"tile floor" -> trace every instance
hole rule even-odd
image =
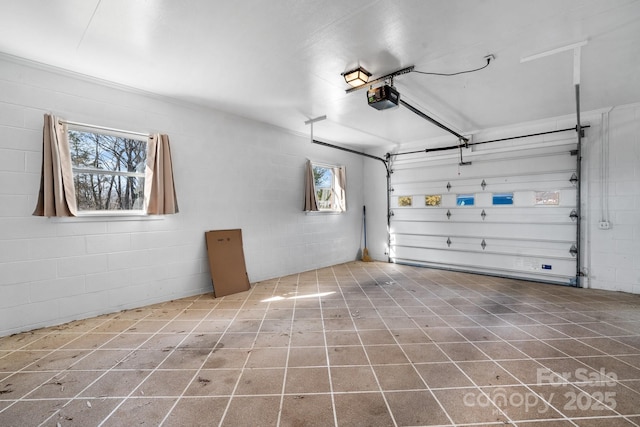
[[[549,285],[381,263],[354,262],[253,284],[250,291],[216,299],[207,294],[0,338],[0,426],[216,426],[395,426],[512,425],[532,427],[551,426],[640,426],[640,296]]]

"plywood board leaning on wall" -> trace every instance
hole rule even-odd
[[[214,294],[216,298],[248,290],[250,289],[250,284],[246,270],[246,266],[244,257],[242,239],[242,233],[240,229],[232,229],[230,230],[214,230],[205,232],[205,236]]]

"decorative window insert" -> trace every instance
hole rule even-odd
[[[136,135],[84,127],[69,124],[68,135],[78,212],[86,213],[101,212],[144,213],[144,205],[145,171],[147,155],[147,138]]]
[[[412,205],[412,196],[399,196],[398,199],[398,206],[401,207],[411,207]]]
[[[475,195],[473,194],[458,194],[456,197],[456,205],[459,206],[473,206],[475,203]]]
[[[535,206],[556,206],[560,204],[560,191],[535,191]]]
[[[492,196],[492,204],[495,205],[513,205],[514,201],[514,194],[512,193],[493,193]]]
[[[441,205],[442,195],[426,195],[425,198],[425,206],[439,206]]]

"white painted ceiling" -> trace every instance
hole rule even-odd
[[[366,148],[391,144],[418,143],[449,134],[402,107],[380,112],[366,105],[366,91],[351,92],[340,74],[360,64],[377,77],[414,64],[416,70],[449,73],[480,67],[486,63],[484,57],[491,53],[497,58],[484,71],[450,77],[409,74],[397,77],[394,82],[403,99],[460,133],[576,113],[572,50],[521,64],[522,57],[585,40],[589,43],[581,49],[581,110],[586,111],[640,101],[640,0],[186,0],[2,0],[0,19],[0,52],[13,55],[162,95],[223,110],[308,135],[310,129],[303,121],[326,114],[328,120],[315,124],[314,135],[318,139]]]

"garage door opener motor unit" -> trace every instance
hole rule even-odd
[[[379,87],[368,89],[367,94],[368,104],[374,108],[380,110],[384,110],[398,107],[400,98],[400,96],[397,90],[391,86],[387,85],[384,85]]]

